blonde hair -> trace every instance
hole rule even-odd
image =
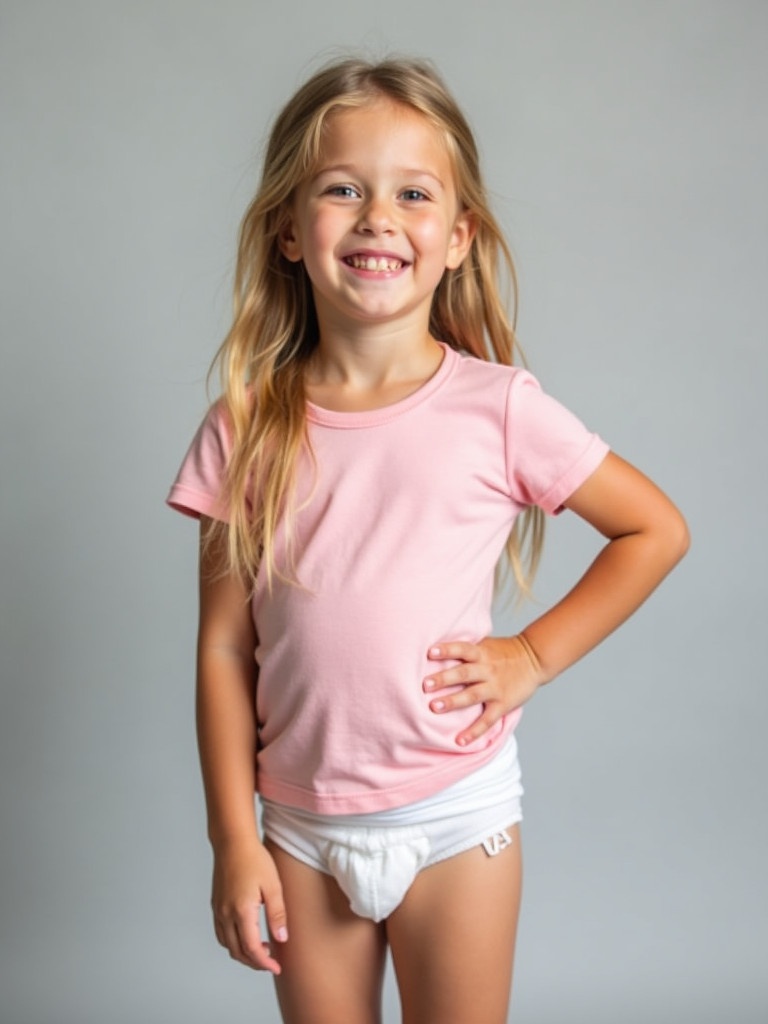
[[[224,485],[231,512],[228,533],[229,565],[253,586],[261,562],[270,587],[276,575],[295,579],[293,545],[296,469],[301,450],[310,451],[306,428],[304,378],[305,363],[318,343],[318,327],[310,283],[303,264],[290,262],[280,251],[279,238],[293,194],[317,166],[327,117],[339,109],[362,106],[382,96],[420,112],[445,137],[453,164],[459,203],[472,214],[477,228],[470,251],[459,269],[446,270],[433,298],[429,327],[431,335],[478,358],[511,365],[517,349],[514,326],[517,285],[511,253],[490,210],[480,172],[477,147],[466,120],[434,69],[426,61],[390,58],[374,63],[350,58],[324,67],[303,85],[278,116],[268,141],[260,187],[241,223],[235,279],[233,323],[213,362],[221,372],[223,398],[233,432],[233,448]],[[508,559],[519,587],[527,592],[538,562],[543,538],[543,514],[532,507],[517,521],[507,543]],[[275,534],[282,520],[285,538],[285,569],[276,566]],[[512,288],[513,314],[511,320],[498,285],[502,270]]]

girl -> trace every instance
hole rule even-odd
[[[324,69],[303,86],[278,117],[269,142],[261,186],[242,223],[236,278],[234,323],[218,354],[226,390],[205,418],[170,493],[171,506],[201,519],[198,733],[214,862],[212,903],[217,938],[235,960],[274,973],[283,1019],[290,1024],[376,1024],[386,951],[391,950],[406,1024],[497,1024],[506,1020],[520,892],[520,780],[513,732],[525,701],[609,634],[646,598],[687,549],[687,529],[678,511],[650,481],[616,455],[512,362],[514,335],[498,292],[499,268],[512,269],[508,250],[487,205],[470,128],[430,66],[414,61],[345,61]],[[517,580],[527,588],[540,547],[542,515],[569,507],[607,538],[603,550],[566,597],[514,637],[488,637],[495,566],[506,545]],[[258,915],[263,904],[271,943],[261,940]],[[261,798],[263,838],[259,834],[253,801]]]

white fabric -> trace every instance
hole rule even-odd
[[[522,792],[516,740],[512,734],[497,756],[476,772],[436,794],[412,804],[388,810],[358,815],[324,815],[284,806],[262,798],[262,826],[265,834],[283,850],[315,869],[334,877],[357,915],[379,921],[388,917],[400,904],[417,873],[424,868],[481,844],[491,857],[508,845],[500,837],[504,830],[522,819],[520,800]]]

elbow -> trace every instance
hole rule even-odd
[[[665,549],[669,562],[670,570],[681,561],[689,550],[691,541],[689,528],[685,519],[679,511],[675,509],[674,515],[670,516],[664,532],[665,538]]]

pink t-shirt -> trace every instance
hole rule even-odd
[[[252,603],[259,645],[257,650],[258,789],[268,799],[320,813],[368,813],[410,803],[435,793],[488,761],[521,715],[517,709],[467,749],[456,746],[455,735],[479,715],[476,707],[439,715],[431,711],[422,680],[443,665],[427,659],[427,650],[441,640],[479,640],[490,633],[494,570],[517,514],[531,503],[554,515],[602,461],[608,446],[561,405],[544,393],[529,372],[463,356],[446,346],[443,362],[434,376],[407,399],[372,411],[340,413],[307,404],[308,430],[318,470],[306,456],[300,464],[296,545],[300,587],[276,580],[270,597],[260,576]],[[170,492],[168,503],[186,514],[228,518],[219,491],[231,441],[221,406],[216,404],[203,421]],[[275,552],[281,565],[281,534]]]

